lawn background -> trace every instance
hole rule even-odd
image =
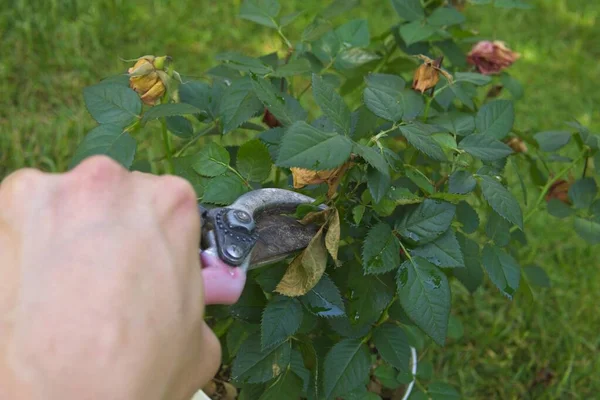
[[[15,169],[29,166],[56,172],[65,170],[74,148],[94,123],[83,105],[81,89],[107,76],[122,72],[130,65],[119,60],[150,54],[173,56],[178,71],[192,74],[201,73],[215,65],[214,56],[219,52],[237,50],[256,56],[280,49],[279,41],[272,31],[235,17],[241,1],[173,0],[135,1],[129,0],[0,0],[0,179]],[[596,307],[600,302],[600,248],[587,245],[573,233],[567,222],[540,215],[529,226],[529,246],[523,250],[522,263],[537,263],[548,271],[554,286],[551,290],[539,293],[535,304],[510,303],[491,287],[470,296],[458,285],[453,286],[453,314],[462,319],[465,337],[422,356],[433,361],[435,374],[458,387],[466,399],[501,398],[596,399],[600,388],[600,317]],[[523,56],[510,70],[525,86],[525,98],[517,103],[516,126],[528,133],[565,128],[564,122],[575,118],[596,132],[600,131],[600,120],[596,109],[600,104],[600,28],[596,26],[600,12],[600,2],[585,0],[531,0],[536,9],[525,11],[501,11],[488,7],[469,7],[466,12],[470,26],[486,37],[503,40]],[[397,19],[388,0],[361,0],[361,5],[336,22],[352,17],[368,18],[371,36],[379,34]],[[281,0],[283,13],[306,9],[306,14],[286,30],[288,37],[295,38],[315,11],[325,6],[318,0]],[[554,372],[554,378],[548,386],[528,391],[529,385],[543,369]]]

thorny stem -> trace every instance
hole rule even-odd
[[[171,144],[167,129],[166,122],[166,118],[162,117],[164,118],[160,118],[162,130],[163,145],[164,145],[168,163],[167,166],[167,174],[173,174],[174,168],[172,157],[172,151]]]
[[[539,207],[543,201],[550,188],[555,183],[571,170],[578,162],[585,158],[587,159],[585,152],[579,157],[558,173],[557,175],[550,179],[542,189],[542,190],[536,201],[531,209],[525,216],[523,220],[524,223],[528,221],[537,211]],[[511,227],[510,232],[514,231],[519,228],[515,225],[516,226]]]

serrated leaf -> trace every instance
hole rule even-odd
[[[324,363],[324,394],[325,398],[330,398],[344,394],[363,384],[369,373],[370,365],[369,353],[367,347],[358,339],[344,339],[331,348],[326,357]]]
[[[447,161],[447,158],[442,148],[433,138],[419,127],[414,125],[405,125],[400,127],[400,131],[410,144],[426,155],[438,161]]]
[[[351,112],[340,95],[336,92],[334,88],[323,80],[319,75],[313,74],[312,79],[312,83],[313,93],[315,100],[324,113],[334,124],[337,128],[336,130],[340,133],[348,135],[350,131]]]
[[[335,31],[341,42],[344,47],[367,47],[370,43],[370,37],[367,19],[355,19],[347,22],[336,29]]]
[[[468,171],[462,170],[458,170],[450,175],[449,180],[449,191],[452,193],[462,194],[466,194],[471,192],[475,189],[477,182],[473,175]]]
[[[424,19],[425,15],[423,8],[419,0],[392,0],[392,4],[395,10],[400,17],[406,20],[411,21],[420,20]]]
[[[410,348],[407,337],[403,329],[396,325],[390,324],[382,324],[373,331],[373,343],[377,349],[382,358],[396,368],[402,371],[409,371]]]
[[[253,91],[252,82],[250,78],[246,77],[245,78],[234,80],[231,85],[226,90],[220,103],[219,115],[221,115],[223,124],[223,133],[229,132],[235,129],[248,120],[263,110],[262,104]]]
[[[368,50],[362,48],[355,47],[346,49],[339,52],[335,59],[334,67],[339,70],[350,70],[356,68],[373,61],[377,60],[381,58],[378,54]]]
[[[473,115],[464,113],[452,112],[453,113],[448,113],[432,119],[432,122],[446,129],[450,132],[456,135],[461,136],[466,136],[472,134],[475,129],[475,119]]]
[[[420,42],[424,41],[432,36],[436,33],[436,28],[421,21],[414,21],[408,23],[401,26],[399,31],[402,38],[407,46]]]
[[[277,119],[283,126],[287,126],[296,121],[302,121],[306,119],[307,113],[300,105],[298,101],[285,93],[278,92],[269,81],[261,78],[254,78],[252,83],[255,93],[263,104]]]
[[[363,96],[364,102],[368,109],[376,115],[384,119],[393,122],[401,121],[404,111],[397,98],[389,94],[389,92],[384,91],[371,87],[367,87],[364,92]]]
[[[464,267],[464,262],[463,255],[456,237],[454,230],[451,228],[435,240],[422,246],[416,248],[410,253],[414,256],[420,256],[426,259],[435,265],[439,267],[453,268]]]
[[[516,292],[519,286],[520,276],[520,268],[516,260],[509,254],[500,248],[494,245],[486,244],[483,249],[482,256],[482,264],[493,284],[506,296],[511,299]]]
[[[551,283],[550,279],[546,273],[542,268],[537,265],[524,266],[523,271],[528,281],[533,285],[540,287],[547,288],[551,287]]]
[[[396,225],[396,229],[400,235],[416,243],[424,244],[437,238],[448,229],[455,215],[456,207],[451,203],[427,199],[417,206],[410,209],[405,213],[403,217]]]
[[[315,55],[323,65],[327,65],[335,61],[335,57],[336,58],[341,49],[341,43],[339,38],[336,33],[332,31],[329,31],[324,34],[317,40],[312,43],[311,48]]]
[[[515,198],[505,187],[492,176],[484,175],[480,177],[480,185],[485,199],[495,211],[510,222],[518,226],[523,231],[523,218],[520,206]]]
[[[189,104],[201,110],[203,115],[210,116],[211,119],[216,119],[220,105],[221,96],[224,89],[224,85],[216,84],[212,87],[203,82],[194,81],[190,81],[181,84],[179,87],[179,94],[181,102]]]
[[[237,355],[233,363],[231,376],[234,381],[250,383],[259,383],[266,382],[278,376],[285,371],[290,362],[290,353],[291,347],[289,342],[283,342],[278,346],[272,347],[266,350],[261,350],[261,339],[259,335],[252,335],[241,345]]]
[[[323,170],[332,169],[341,165],[348,160],[352,149],[352,141],[346,137],[333,132],[325,132],[313,127],[305,122],[300,121],[295,123],[288,128],[282,140],[279,151],[279,156],[276,164],[281,167],[298,167],[318,171]]]
[[[141,120],[142,125],[143,125],[152,120],[164,117],[173,116],[190,115],[199,114],[203,111],[190,104],[186,103],[167,103],[165,104],[159,104],[152,107],[145,112]]]
[[[514,106],[511,100],[495,100],[488,103],[479,109],[476,119],[476,128],[479,133],[493,137],[499,140],[507,136],[511,130],[514,122]]]
[[[69,169],[73,168],[86,158],[96,155],[104,155],[111,158],[126,168],[130,168],[135,157],[137,146],[136,140],[132,137],[119,126],[112,124],[102,124],[91,130],[84,138],[77,148],[69,165]]]
[[[310,62],[305,58],[298,58],[300,59],[291,60],[286,64],[282,65],[276,69],[272,76],[277,77],[287,77],[297,75],[301,75],[310,72],[311,68]]]
[[[367,86],[377,90],[385,92],[391,96],[394,97],[398,96],[405,88],[406,84],[404,80],[400,76],[389,74],[373,73],[369,73],[365,78],[365,82]]]
[[[374,377],[386,388],[393,389],[397,389],[401,384],[396,378],[397,372],[392,366],[385,364],[379,364],[375,369],[373,373]]]
[[[465,233],[469,234],[473,233],[478,229],[480,221],[477,213],[470,204],[465,201],[462,201],[457,204],[456,213],[457,218],[458,222],[462,224],[462,229]]]
[[[290,24],[294,21],[301,15],[305,12],[303,11],[298,11],[281,17],[279,25],[280,27],[284,27]]]
[[[200,150],[200,152],[196,154],[196,158],[193,165],[194,169],[203,176],[212,177],[220,175],[227,171],[230,160],[229,152],[222,146],[214,142],[210,142]]]
[[[317,284],[306,294],[300,298],[301,301],[310,312],[318,316],[327,318],[341,316],[345,314],[345,307],[341,296],[339,290],[327,275],[323,275]]]
[[[428,385],[427,391],[432,400],[460,400],[461,396],[460,395],[455,388],[448,384],[443,382],[433,382]]]
[[[324,34],[330,31],[333,27],[330,21],[322,17],[316,16],[310,24],[308,24],[302,33],[301,38],[302,42],[308,42],[313,41],[319,38]]]
[[[589,208],[592,204],[598,192],[598,188],[595,180],[591,177],[587,177],[576,181],[569,187],[568,196],[572,201],[575,208],[584,209]]]
[[[411,319],[440,346],[444,345],[447,332],[451,298],[450,287],[446,275],[422,257],[414,257],[402,264],[397,274],[398,295],[403,308]]]
[[[389,166],[385,159],[385,156],[379,151],[372,147],[369,147],[361,144],[355,143],[353,151],[356,153],[381,173],[389,176]]]
[[[263,313],[261,324],[261,345],[263,350],[281,343],[286,340],[291,336],[296,333],[302,321],[303,311],[300,303],[297,299],[284,296],[279,296],[275,295],[268,303]]]
[[[576,217],[574,221],[574,228],[577,234],[582,238],[591,244],[596,244],[600,243],[600,222],[594,220],[581,218],[582,217]]]
[[[196,172],[193,168],[193,164],[195,160],[195,155],[188,155],[190,156],[178,157],[172,158],[174,170],[174,174],[183,178],[187,180],[193,187],[197,196],[202,198],[204,191],[205,187],[207,183],[207,178],[203,177]]]
[[[394,234],[391,228],[388,224],[381,222],[370,229],[365,239],[363,246],[363,266],[365,274],[378,274],[387,272],[397,268],[400,264],[400,244],[398,239]]]
[[[460,149],[484,161],[494,161],[502,159],[513,153],[513,151],[509,146],[490,136],[479,134],[474,134],[468,136],[461,140],[458,146]]]
[[[504,247],[508,245],[511,238],[510,234],[510,230],[511,224],[507,220],[503,218],[495,212],[491,211],[488,217],[488,220],[486,226],[486,234],[496,245],[500,247]]]
[[[352,210],[353,219],[356,225],[359,225],[363,218],[366,207],[363,205],[356,205]]]
[[[241,345],[252,333],[256,332],[260,328],[256,325],[250,324],[237,320],[234,321],[229,328],[226,335],[226,342],[229,358],[232,359],[237,353]]]
[[[552,152],[558,150],[568,144],[572,136],[571,132],[565,131],[547,131],[535,134],[534,137],[537,142],[542,150],[548,152]]]
[[[286,369],[284,373],[282,373],[272,385],[270,385],[260,397],[259,400],[280,400],[286,398],[299,398],[302,392],[302,379],[292,372],[291,369]]]
[[[180,116],[170,116],[166,118],[166,123],[168,131],[177,136],[186,139],[188,139],[192,137],[194,133],[193,127],[191,121],[184,117]]]
[[[427,16],[427,21],[430,25],[438,27],[458,25],[464,23],[466,19],[464,15],[459,12],[458,10],[452,7],[441,7],[436,9],[428,18]]]
[[[243,177],[250,181],[257,182],[261,182],[268,178],[270,174],[272,164],[268,149],[258,139],[254,139],[247,142],[242,145],[237,152],[236,163],[237,169]]]
[[[142,102],[138,94],[130,88],[116,83],[102,83],[84,88],[83,93],[85,104],[88,111],[95,120],[101,124],[111,124],[122,128],[135,121],[140,115],[142,108]]]
[[[493,80],[490,76],[472,72],[456,72],[454,75],[455,82],[459,82],[462,81],[472,83],[476,85],[481,86],[485,85],[491,82]]]
[[[549,214],[556,218],[562,219],[567,217],[573,214],[575,210],[568,205],[564,203],[560,200],[555,198],[551,198],[547,203],[547,210]]]
[[[276,0],[244,0],[240,8],[239,17],[272,28],[277,28],[277,24],[275,20],[280,10],[280,3]]]
[[[368,332],[372,326],[369,326],[377,321],[383,311],[392,300],[394,291],[393,274],[379,275],[363,275],[361,269],[357,269],[353,272],[360,275],[354,278],[349,277],[349,286],[352,294],[347,303],[347,314],[349,318],[348,323],[353,325],[354,328],[359,329],[366,326]]]
[[[416,117],[421,113],[425,106],[423,96],[413,90],[410,89],[406,89],[400,93],[399,101],[402,105],[404,112],[402,120],[406,122],[415,120]]]
[[[327,258],[327,251],[323,239],[323,229],[321,229],[311,240],[305,250],[293,260],[276,289],[278,293],[291,297],[302,296],[312,289],[320,280],[325,270]]]
[[[249,190],[235,174],[231,173],[227,173],[210,179],[206,185],[202,201],[208,203],[219,205],[230,205],[239,197]]]
[[[389,174],[384,174],[377,170],[369,167],[367,175],[367,184],[372,198],[375,203],[379,203],[383,199],[390,189],[391,181]]]

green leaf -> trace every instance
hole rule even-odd
[[[499,140],[505,138],[510,132],[514,123],[514,106],[512,101],[508,100],[493,100],[480,108],[477,114],[476,121],[476,128],[479,133],[490,136]]]
[[[341,296],[339,290],[327,275],[323,275],[315,287],[306,294],[300,297],[301,301],[308,310],[314,314],[321,317],[335,317],[345,315],[345,307]]]
[[[261,345],[263,350],[270,347],[277,345],[286,340],[296,332],[300,326],[303,314],[302,307],[298,299],[288,297],[284,296],[276,295],[268,303],[263,313],[261,325]]]
[[[524,266],[523,270],[530,284],[534,285],[538,287],[549,288],[551,287],[551,283],[550,279],[544,270],[540,266],[535,265]]]
[[[328,32],[333,28],[331,22],[324,18],[317,15],[310,24],[308,24],[302,33],[301,38],[302,42],[310,42],[318,39],[324,34]]]
[[[191,121],[184,117],[180,116],[170,116],[166,118],[166,123],[168,131],[169,131],[176,136],[186,139],[192,138],[194,132],[193,127]]]
[[[400,100],[399,100],[402,105],[404,111],[403,118],[402,116],[403,121],[413,121],[421,113],[424,108],[424,103],[423,96],[411,89],[404,89],[400,94]]]
[[[447,158],[441,146],[426,132],[416,125],[404,125],[400,127],[401,134],[406,138],[409,143],[423,153],[432,158],[439,161],[447,161]]]
[[[515,198],[505,187],[492,176],[484,175],[480,177],[480,183],[483,195],[486,200],[495,211],[510,222],[518,226],[523,231],[523,218],[520,206]]]
[[[458,25],[464,23],[466,19],[464,15],[459,12],[459,11],[452,7],[441,7],[436,9],[428,18],[427,16],[427,21],[430,25],[438,27]]]
[[[437,238],[449,228],[456,211],[455,205],[445,202],[427,199],[424,202],[415,207],[410,208],[396,225],[396,229],[402,237],[409,239],[415,243],[422,244],[429,242]]]
[[[420,0],[392,0],[392,4],[395,10],[400,17],[406,20],[410,21],[421,20],[425,18],[425,14],[422,6]]]
[[[124,127],[135,121],[140,115],[142,108],[142,103],[138,94],[130,88],[114,83],[101,83],[91,86],[85,87],[83,91],[84,99],[87,110],[96,121],[101,124],[112,124],[120,127]]]
[[[547,210],[549,214],[556,218],[562,219],[570,216],[574,213],[574,209],[569,206],[558,199],[552,197],[547,203]]]
[[[358,0],[334,0],[319,14],[325,18],[334,18],[350,10],[358,5]]]
[[[356,68],[373,61],[377,60],[381,58],[378,54],[362,48],[355,47],[343,50],[337,55],[334,63],[334,67],[339,70],[350,70]]]
[[[388,94],[393,97],[398,96],[404,89],[406,85],[404,80],[400,76],[388,74],[374,73],[369,73],[365,78],[365,82],[368,87],[382,91]]]
[[[537,141],[542,151],[551,152],[558,150],[568,144],[572,136],[571,132],[565,131],[547,131],[545,132],[541,132],[534,135],[535,140]]]
[[[229,311],[231,316],[238,320],[242,320],[254,324],[260,324],[262,313],[266,305],[266,298],[261,288],[254,280],[248,279],[245,285],[242,293],[237,303],[229,307]],[[258,346],[260,347],[260,342]]]
[[[464,327],[460,319],[452,315],[451,314],[449,320],[448,333],[448,337],[449,337],[455,340],[461,339],[464,335]]]
[[[476,157],[484,161],[496,161],[504,158],[513,153],[513,150],[508,146],[502,142],[490,136],[479,134],[473,134],[462,139],[458,145],[459,149],[463,150],[475,157]]]
[[[280,3],[276,0],[244,0],[240,8],[240,12],[239,17],[272,28],[277,28],[277,23],[275,20],[280,11]]]
[[[289,342],[284,342],[277,346],[264,350],[261,349],[261,337],[258,335],[251,335],[241,346],[235,359],[232,366],[231,378],[236,382],[257,383],[266,382],[278,376],[286,369],[290,362],[290,353],[291,347]]]
[[[427,390],[431,400],[460,400],[461,396],[454,387],[446,383],[440,382],[433,382],[429,384]]]
[[[268,178],[271,171],[272,163],[268,149],[260,140],[254,139],[245,143],[239,148],[236,159],[236,166],[241,175],[249,181],[257,182],[261,182]]]
[[[300,398],[302,391],[302,383],[301,378],[291,371],[291,369],[286,369],[284,373],[280,375],[274,383],[266,389],[264,393],[260,396],[259,400],[280,400],[286,398]]]
[[[199,109],[190,104],[184,103],[168,103],[166,104],[159,104],[150,108],[144,114],[141,121],[142,125],[143,125],[152,120],[164,117],[186,115],[200,114],[203,111]]]
[[[353,151],[356,153],[382,174],[389,177],[389,167],[385,159],[385,156],[377,149],[373,147],[366,146],[361,144],[355,143]]]
[[[401,121],[404,111],[397,98],[389,94],[389,92],[370,87],[366,87],[363,94],[364,102],[368,109],[376,115],[384,119],[393,122]]]
[[[493,3],[496,8],[515,9],[529,9],[533,8],[533,5],[527,3],[521,0],[497,0]]]
[[[203,196],[205,187],[207,183],[207,179],[198,174],[193,168],[193,166],[196,156],[194,155],[188,155],[190,156],[178,157],[172,159],[174,168],[174,174],[183,178],[187,180],[193,187],[198,198]]]
[[[451,270],[453,274],[472,294],[483,282],[483,272],[481,265],[480,249],[478,244],[474,241],[461,234],[457,234],[457,239],[460,245],[461,250],[464,256],[465,268],[459,268]]]
[[[410,348],[407,337],[403,329],[396,325],[390,324],[382,324],[373,331],[373,342],[382,358],[396,368],[403,371],[409,371]]]
[[[580,217],[576,217],[574,223],[574,227],[577,234],[586,241],[591,244],[596,244],[600,243],[600,222],[589,219],[585,219]]]
[[[297,122],[288,128],[282,140],[277,161],[277,165],[281,167],[296,167],[305,168],[313,170],[324,170],[336,168],[348,160],[352,149],[352,141],[346,137],[333,132],[324,132],[304,122]]]
[[[435,240],[422,246],[416,248],[410,253],[414,256],[420,256],[426,259],[430,262],[439,267],[453,268],[464,267],[464,261],[462,253],[454,231],[451,227],[447,231]]]
[[[123,167],[127,168],[131,167],[136,153],[137,145],[136,140],[132,137],[119,126],[111,124],[102,124],[91,130],[84,138],[77,148],[69,165],[70,170],[86,158],[95,155],[105,155],[120,163]]]
[[[399,269],[397,277],[398,293],[401,305],[411,319],[440,346],[444,345],[446,339],[451,299],[450,287],[446,275],[422,257],[415,257],[404,262]]]
[[[378,274],[390,271],[396,268],[400,265],[400,244],[398,239],[394,234],[391,228],[388,224],[381,222],[370,229],[365,239],[363,247],[363,266],[365,274]]]
[[[501,76],[501,82],[504,87],[511,93],[512,97],[516,100],[521,99],[524,95],[524,88],[518,80],[511,76],[506,73]]]
[[[351,391],[363,384],[369,373],[370,365],[369,353],[367,347],[358,339],[344,339],[332,347],[325,358],[323,372],[324,370],[324,394],[325,398],[331,398],[342,395]]]
[[[367,47],[370,43],[370,37],[367,19],[355,19],[347,22],[335,30],[336,33],[344,47]]]
[[[285,126],[291,125],[294,121],[302,121],[306,119],[307,114],[305,110],[303,110],[297,100],[284,93],[278,92],[270,82],[264,79],[259,78],[255,78],[252,83],[255,92],[257,96],[268,110]]]
[[[580,179],[573,183],[569,188],[568,194],[570,199],[571,199],[575,208],[584,209],[589,208],[592,204],[597,194],[598,190],[596,182],[594,178],[588,177],[586,178]]]
[[[443,127],[453,134],[460,136],[466,136],[472,134],[475,129],[475,120],[473,116],[469,114],[454,112],[448,113],[432,119],[432,122]]]
[[[212,87],[203,82],[194,81],[190,81],[179,85],[179,92],[181,103],[191,104],[202,111],[202,115],[210,116],[210,119],[215,119],[218,113],[222,92],[224,87],[218,84],[216,84]]]
[[[520,268],[516,260],[509,254],[500,248],[490,244],[486,244],[483,249],[482,256],[482,264],[493,284],[507,297],[511,299],[516,292],[519,286],[520,276]]]
[[[449,191],[452,193],[462,194],[466,194],[471,192],[475,189],[477,182],[473,176],[469,171],[462,170],[458,170],[450,175],[449,180]]]
[[[237,176],[232,173],[228,173],[211,179],[207,183],[202,201],[208,203],[222,205],[228,205],[234,202],[240,196],[248,191],[248,189]]]
[[[310,62],[305,58],[298,58],[300,59],[291,60],[286,64],[279,66],[271,76],[278,77],[287,77],[291,76],[304,74],[310,72],[311,68]]]
[[[401,384],[396,378],[397,372],[392,366],[385,364],[379,364],[375,369],[373,373],[374,377],[376,377],[379,382],[386,388],[393,389],[397,389]]]
[[[332,86],[325,82],[323,80],[319,75],[313,74],[312,77],[312,83],[313,93],[315,100],[324,113],[334,124],[339,129],[335,129],[339,132],[346,135],[350,133],[351,112],[340,95],[335,90]]]
[[[379,203],[385,196],[389,192],[391,183],[391,179],[389,174],[384,174],[375,169],[369,168],[367,175],[367,182],[368,188],[372,198],[375,203]]]
[[[248,76],[234,81],[226,90],[220,103],[219,115],[221,115],[223,124],[223,133],[229,132],[235,129],[248,120],[263,111],[263,106],[261,102],[256,96],[253,90],[252,81]]]
[[[221,175],[227,171],[230,160],[229,152],[222,146],[214,142],[210,142],[202,148],[199,153],[196,154],[196,159],[192,167],[201,175],[211,177]]]
[[[511,224],[505,219],[495,212],[491,211],[489,215],[488,220],[486,226],[486,234],[496,245],[500,247],[504,247],[508,245],[511,239],[510,232]]]
[[[407,23],[401,26],[399,31],[402,38],[408,47],[413,44],[424,41],[432,36],[436,33],[436,28],[430,25],[425,24],[423,21],[415,21]]]
[[[476,85],[481,86],[485,85],[491,82],[493,80],[490,76],[472,72],[456,72],[454,75],[455,82],[460,82],[462,81],[472,83]]]
[[[366,208],[364,205],[356,205],[352,210],[353,219],[356,225],[359,225],[364,215]]]
[[[280,27],[284,27],[290,24],[294,21],[301,15],[305,12],[303,11],[299,11],[281,17],[279,25]]]
[[[394,289],[393,274],[381,275],[377,276],[373,275],[363,275],[362,269],[358,268],[350,272],[357,275],[349,277],[349,287],[352,294],[348,300],[347,309],[347,314],[352,324],[358,327],[365,327],[370,331],[370,325],[374,323],[380,318],[381,314],[393,298]]]
[[[458,222],[462,225],[462,229],[465,233],[469,234],[473,233],[478,229],[480,221],[477,213],[470,204],[465,201],[462,201],[457,204],[456,214]]]

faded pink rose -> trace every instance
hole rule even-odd
[[[486,75],[496,74],[512,65],[516,60],[520,58],[520,54],[513,51],[507,47],[504,42],[498,41],[482,41],[477,43],[467,55],[467,59],[468,63],[475,65],[480,73]]]

